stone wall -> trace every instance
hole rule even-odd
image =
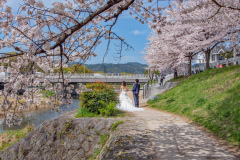
[[[44,123],[33,131],[28,134],[18,142],[17,142],[4,151],[0,152],[1,160],[12,160],[16,159],[25,160],[62,160],[60,159],[69,160],[80,160],[88,159],[93,156],[96,149],[101,148],[100,140],[102,136],[107,134],[111,135],[111,125],[117,121],[117,119],[112,119],[84,118],[72,119],[66,118],[60,118]]]
[[[128,118],[122,125],[117,128],[117,131],[112,134],[110,139],[109,140],[106,144],[106,149],[102,151],[100,155],[99,154],[99,159],[106,160],[149,160],[156,159],[155,154],[155,150],[153,145],[149,139],[148,128],[147,130],[146,125],[143,119],[134,117],[135,118]]]

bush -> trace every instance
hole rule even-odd
[[[116,107],[115,109],[116,104],[117,103],[112,101],[107,105],[104,103],[106,102],[102,101],[103,104],[107,106],[106,107],[104,108],[99,109],[101,115],[104,116],[112,116],[116,115],[117,111]]]
[[[83,92],[80,96],[81,103],[80,101],[80,103],[81,107],[86,109],[90,112],[94,113],[101,114],[101,113],[106,115],[111,114],[111,115],[115,113],[115,106],[118,102],[118,96],[112,86],[101,82],[94,82],[96,83],[89,84],[86,86],[88,89],[92,89],[92,91]]]

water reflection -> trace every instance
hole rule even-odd
[[[36,126],[35,127],[35,128],[39,126],[41,124],[47,121],[54,119],[58,117],[62,114],[67,112],[78,108],[80,100],[79,101],[78,97],[74,97],[73,102],[69,107],[70,108],[66,109],[66,105],[64,105],[60,106],[61,110],[63,110],[63,113],[59,113],[55,111],[51,111],[51,109],[45,109],[29,112],[31,113],[24,113],[22,116],[23,120],[21,125],[19,126],[14,126],[8,127],[4,121],[4,119],[0,119],[0,132],[6,131],[8,130],[12,130],[21,129],[27,126],[28,124]]]

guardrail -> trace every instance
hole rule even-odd
[[[151,87],[149,87],[149,81],[145,84],[144,85],[142,91],[143,89],[142,97],[143,95],[143,99],[147,98],[150,94],[151,92]]]
[[[143,74],[131,74],[127,75],[121,74],[98,74],[90,73],[84,74],[80,73],[82,74],[78,74],[74,73],[76,74],[64,74],[64,77],[75,78],[108,78],[119,79],[117,78],[124,79],[135,79],[133,78],[140,79],[149,79],[149,77],[147,75]],[[47,78],[59,78],[59,76],[52,75],[48,75]]]
[[[215,68],[219,66],[220,65],[227,65],[228,67],[229,64],[236,65],[237,63],[237,66],[240,62],[240,57],[234,57],[232,58],[231,58],[223,60],[219,60],[216,62],[210,63],[210,66],[211,68]]]
[[[213,62],[209,64],[210,66],[210,68],[218,68],[220,64],[221,65],[224,65],[229,66],[230,64],[233,65],[239,65],[240,63],[240,57],[234,57],[232,58],[231,58],[223,60],[219,60],[215,62]],[[200,66],[197,66],[193,68],[192,69],[192,73],[195,74],[196,74],[205,70],[206,70],[206,66],[204,65]]]

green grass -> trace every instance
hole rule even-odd
[[[19,130],[12,130],[0,133],[0,139],[2,140],[0,146],[0,151],[3,151],[4,150],[13,144],[18,141],[22,138],[26,136],[26,134],[33,130],[35,128],[32,126],[28,126],[23,129]]]
[[[112,132],[113,131],[117,131],[116,130],[118,126],[119,125],[123,123],[123,121],[119,120],[118,121],[114,123],[111,127]]]
[[[185,77],[187,76],[181,75],[179,76],[175,79],[172,79],[168,81],[170,82],[180,82],[188,77]]]
[[[155,99],[152,101],[148,101],[149,106],[159,109],[164,110],[178,114],[187,117],[201,125],[207,128],[216,134],[220,137],[226,140],[232,144],[236,144],[240,146],[240,66],[232,66],[230,67],[215,69],[210,69],[197,75],[193,75],[189,78],[180,78],[181,83],[172,89],[162,95],[158,95],[160,99]]]
[[[90,112],[85,108],[79,107],[78,110],[77,115],[76,113],[75,118],[88,117],[103,117],[103,116],[99,114],[97,113]],[[108,118],[115,117],[125,117],[125,112],[118,110],[117,111],[117,112],[115,116],[104,116],[104,117]]]
[[[98,148],[94,151],[94,155],[92,155],[89,159],[89,160],[93,160],[99,155],[100,151],[100,149]]]
[[[52,92],[47,90],[43,90],[40,92],[43,96],[44,97],[49,98],[47,97],[52,96],[56,93],[54,92]]]
[[[101,140],[100,143],[102,145],[104,145],[107,141],[109,137],[109,134],[108,133],[104,135],[100,135]]]

